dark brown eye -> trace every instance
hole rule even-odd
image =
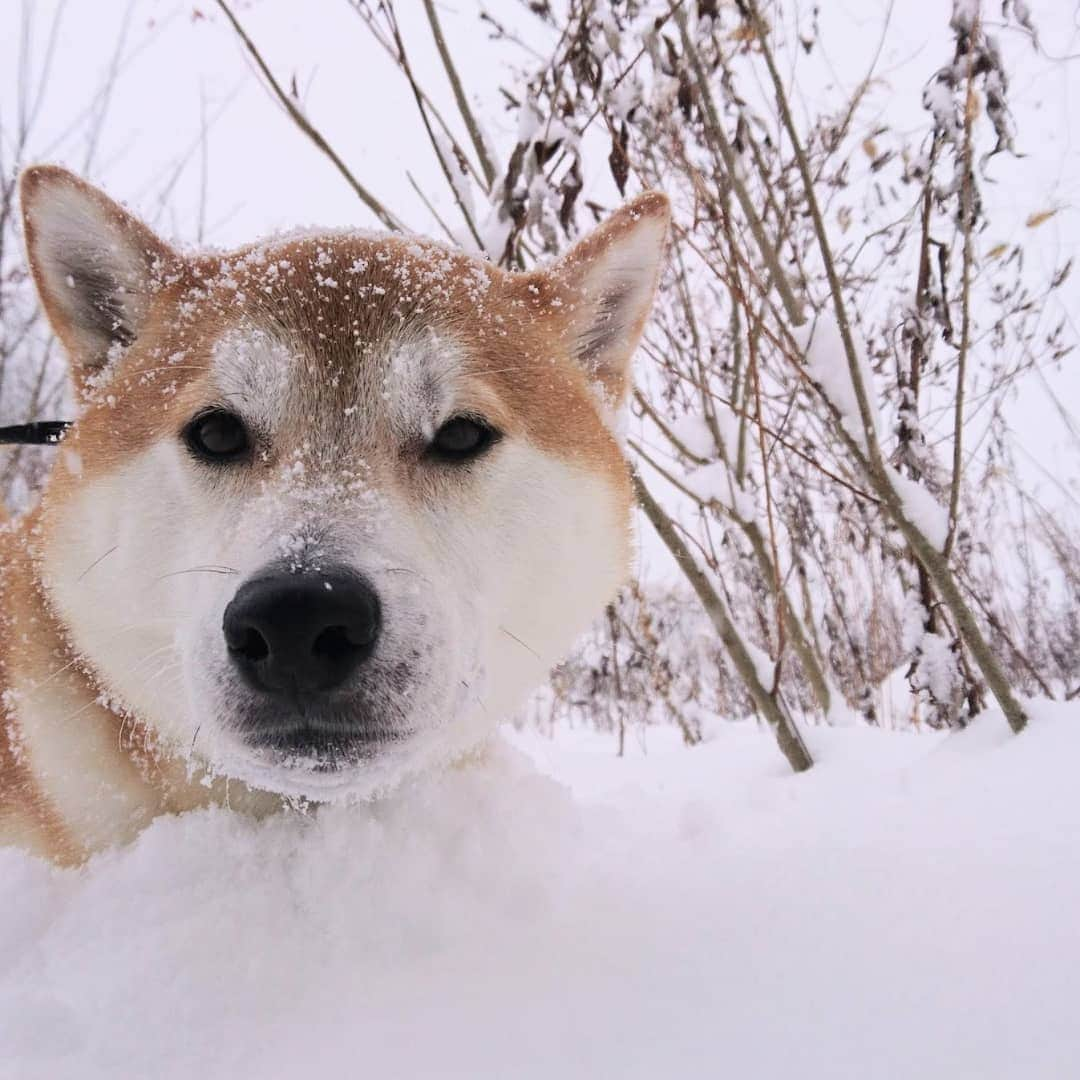
[[[429,453],[444,461],[457,462],[464,461],[477,456],[489,447],[499,438],[498,433],[484,422],[476,418],[464,416],[459,416],[450,419],[439,428],[429,446]]]
[[[184,439],[191,452],[203,460],[217,464],[233,461],[244,456],[250,447],[249,435],[242,419],[234,413],[223,409],[209,409],[195,416],[184,430]]]

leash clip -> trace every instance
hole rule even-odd
[[[13,445],[54,445],[60,442],[63,435],[73,422],[68,421],[38,421],[22,424],[0,426],[0,444]]]

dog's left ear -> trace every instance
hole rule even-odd
[[[670,223],[670,204],[666,196],[658,192],[646,192],[625,204],[546,272],[554,281],[562,303],[568,308],[567,332],[571,354],[602,387],[606,398],[617,405],[623,401],[629,387],[628,368],[651,308],[658,281]]]
[[[59,166],[36,166],[23,171],[20,184],[24,231],[30,268],[48,319],[71,358],[76,380],[103,367],[117,349],[128,347],[140,333],[155,290],[179,257],[151,230],[94,187]]]

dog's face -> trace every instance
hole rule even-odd
[[[43,502],[37,552],[44,586],[71,641],[115,703],[139,718],[157,744],[265,789],[319,798],[378,787],[434,756],[456,752],[512,710],[609,599],[629,567],[630,491],[612,420],[626,395],[627,366],[652,300],[667,224],[667,205],[660,195],[641,196],[548,271],[518,276],[416,238],[328,234],[270,241],[230,255],[182,257],[101,194],[60,169],[38,168],[24,174],[23,197],[29,259],[46,311],[71,358],[84,409],[63,447]]]

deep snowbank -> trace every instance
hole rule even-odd
[[[568,731],[555,740],[514,733],[486,762],[428,780],[385,804],[254,824],[222,811],[157,822],[133,847],[101,857],[82,872],[57,872],[12,851],[0,852],[0,1074],[5,1077],[634,1076],[1045,1078],[1080,1076],[1076,995],[1080,954],[1080,798],[1075,778],[1080,746],[1080,710],[1043,710],[1029,732],[1015,740],[995,716],[950,739],[851,729],[818,732],[813,747],[823,762],[807,777],[790,777],[770,740],[749,726],[724,726],[710,745],[687,752],[666,731],[650,732],[647,757],[632,738],[627,759],[615,759],[610,739]]]

